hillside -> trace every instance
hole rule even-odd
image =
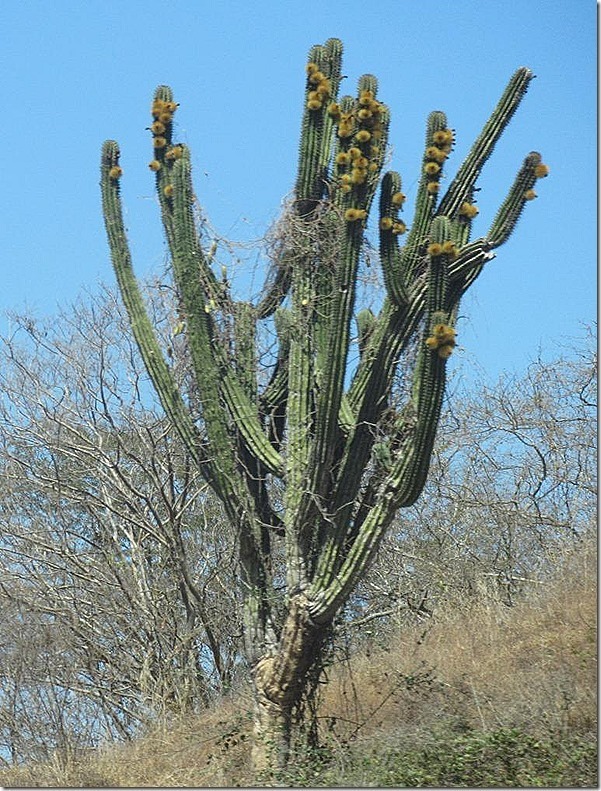
[[[523,598],[514,608],[487,603],[463,611],[438,614],[435,621],[400,634],[385,648],[373,647],[330,666],[318,714],[322,748],[298,756],[292,770],[282,779],[283,784],[317,786],[503,786],[591,787],[597,785],[596,728],[596,568],[594,546],[583,547],[559,568],[556,577]],[[201,716],[158,729],[127,745],[110,745],[86,755],[66,757],[52,765],[0,770],[0,785],[7,786],[232,786],[250,783],[248,756],[250,695],[242,689]]]

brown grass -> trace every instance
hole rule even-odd
[[[512,609],[498,605],[472,607],[469,611],[446,613],[425,629],[406,630],[385,650],[365,651],[350,662],[330,668],[329,684],[325,687],[319,713],[330,746],[357,751],[414,743],[426,733],[459,733],[515,727],[536,735],[596,734],[596,568],[593,548],[584,548],[567,562],[555,578]],[[50,765],[0,771],[2,786],[65,786],[170,787],[250,785],[249,753],[251,697],[243,690],[202,715],[158,729],[128,745],[111,745],[80,758]]]

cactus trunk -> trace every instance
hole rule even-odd
[[[263,775],[275,768],[283,768],[288,758],[292,725],[293,711],[302,698],[305,691],[305,680],[310,669],[319,660],[321,643],[326,632],[323,625],[318,624],[311,618],[308,598],[302,593],[291,598],[277,649],[262,656],[254,666],[253,677],[256,710],[255,731],[255,742],[253,748],[253,761],[256,772]]]

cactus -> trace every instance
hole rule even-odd
[[[114,269],[139,350],[166,414],[190,454],[221,501],[238,537],[245,626],[245,650],[254,675],[257,708],[255,756],[257,767],[282,762],[287,751],[293,706],[298,703],[329,627],[365,571],[397,509],[413,504],[424,486],[444,395],[446,366],[456,344],[455,322],[462,296],[513,230],[537,180],[549,173],[538,152],[528,153],[487,234],[470,242],[478,175],[523,97],[533,76],[527,68],[518,69],[457,173],[443,191],[443,175],[455,141],[444,112],[434,111],[427,120],[425,145],[413,220],[408,227],[402,216],[405,199],[398,172],[383,172],[387,149],[390,110],[379,100],[377,81],[371,74],[360,77],[356,95],[339,97],[342,45],[336,38],[311,49],[306,67],[304,102],[297,177],[293,201],[283,221],[284,230],[264,292],[256,304],[234,301],[225,278],[219,280],[194,224],[190,150],[172,139],[176,105],[169,87],[158,87],[151,108],[154,179],[177,293],[200,412],[191,413],[152,327],[132,267],[121,209],[119,147],[113,140],[103,145],[101,164],[103,211]],[[356,304],[357,279],[369,215],[376,215],[385,296],[378,316]],[[269,377],[259,376],[255,328],[260,321],[272,321],[280,348]],[[283,600],[273,584],[272,554],[285,551],[286,589]],[[410,365],[406,402],[400,403],[394,386],[402,353]],[[354,319],[357,323],[359,360],[353,371],[348,369]]]

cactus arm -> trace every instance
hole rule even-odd
[[[304,549],[299,537],[295,518],[307,487],[308,465],[313,427],[314,391],[313,339],[310,327],[314,296],[312,274],[308,268],[297,267],[293,275],[292,298],[292,332],[290,344],[288,375],[286,479],[285,515],[284,520],[286,540],[287,568],[287,580],[290,591],[305,587],[306,561]]]
[[[257,399],[257,382],[255,332],[256,324],[255,308],[248,302],[233,302],[234,323],[235,365],[239,380],[246,395],[254,403]],[[282,523],[271,507],[266,482],[256,458],[250,453],[244,442],[241,442],[238,452],[248,489],[254,499],[255,513],[264,533],[265,528],[274,529],[278,534],[282,534]],[[262,538],[263,551],[265,555],[269,554],[270,537],[267,532]]]
[[[494,219],[487,236],[491,248],[496,248],[505,242],[512,233],[526,203],[537,195],[532,190],[537,179],[546,175],[547,169],[542,163],[541,155],[537,152],[531,152],[525,159],[506,198]],[[543,176],[536,175],[542,171]]]
[[[288,389],[286,405],[287,415],[286,494],[285,526],[288,567],[288,586],[293,590],[305,585],[306,565],[305,521],[299,530],[297,519],[301,503],[307,491],[309,459],[312,443],[316,381],[315,354],[316,346],[322,346],[322,339],[315,337],[316,311],[327,310],[328,287],[323,278],[316,283],[314,251],[309,249],[292,257],[291,292],[292,296],[293,330],[291,334],[287,383]],[[312,214],[326,191],[328,180],[328,165],[331,155],[334,118],[328,109],[337,95],[340,78],[342,47],[340,40],[330,38],[324,46],[316,46],[311,49],[306,70],[307,74],[294,206],[298,223],[306,223],[308,236],[322,219]]]
[[[410,284],[423,258],[423,250],[428,237],[431,222],[435,214],[439,187],[444,167],[444,161],[443,154],[447,154],[452,142],[452,136],[447,126],[447,117],[442,111],[432,111],[427,118],[424,152],[422,159],[420,178],[417,191],[414,215],[405,245],[401,252],[402,269],[406,283]],[[432,147],[440,148],[441,153],[436,161],[429,154]],[[434,145],[438,135],[447,132],[447,142]],[[430,163],[438,166],[438,170],[432,173],[428,172]]]
[[[261,417],[267,428],[272,444],[279,449],[283,442],[286,419],[286,408],[289,390],[288,386],[289,358],[292,332],[291,313],[287,308],[279,307],[274,314],[274,324],[278,340],[278,347],[277,358],[270,379],[260,396],[259,400]]]
[[[234,323],[235,365],[239,381],[244,392],[253,404],[257,399],[257,372],[256,349],[256,312],[254,306],[250,303],[241,301],[233,303]]]
[[[147,371],[156,388],[162,406],[192,457],[209,480],[215,485],[200,434],[182,398],[156,337],[134,274],[123,219],[118,180],[110,175],[112,170],[119,167],[119,147],[115,141],[106,141],[103,146],[101,160],[101,185],[103,212],[113,267],[129,318],[133,333]]]
[[[309,214],[323,196],[327,185],[327,167],[330,159],[333,119],[328,110],[331,101],[336,97],[341,76],[342,43],[337,39],[329,39],[323,46],[319,45],[313,47],[309,54],[299,155],[299,161],[295,192],[298,212],[301,217]]]
[[[173,193],[174,187],[174,168],[176,163],[184,154],[184,146],[173,141],[173,116],[178,106],[174,100],[173,92],[169,86],[159,85],[154,93],[152,108],[153,123],[151,127],[154,159],[149,165],[155,174],[155,186],[166,238],[171,252],[175,244],[174,209]],[[217,305],[228,301],[224,284],[219,282],[213,272],[206,256],[199,256],[197,263],[199,276],[206,294],[205,302]]]
[[[483,166],[492,153],[496,143],[513,116],[525,94],[530,82],[534,76],[531,70],[526,68],[520,68],[513,75],[499,101],[449,187],[437,210],[437,214],[453,217],[457,214],[462,203],[471,200],[475,184]]]
[[[392,301],[400,305],[407,304],[408,298],[404,272],[401,265],[401,256],[398,243],[398,235],[404,231],[404,224],[398,219],[398,212],[402,205],[404,197],[401,191],[401,180],[398,173],[391,171],[385,174],[381,183],[379,210],[379,245],[381,265],[387,294]]]
[[[431,233],[432,240],[428,254],[429,259],[426,327],[429,337],[420,344],[414,378],[412,403],[416,416],[416,427],[410,451],[399,454],[386,483],[387,490],[395,492],[392,502],[395,508],[408,506],[414,502],[422,491],[426,479],[441,410],[446,378],[446,362],[455,344],[455,334],[453,326],[454,308],[449,299],[449,268],[454,255],[443,252],[445,243],[451,241],[451,224],[446,217],[436,217],[432,224]],[[436,327],[445,327],[438,340]]]
[[[206,403],[215,421],[214,426],[215,438],[224,453],[227,440],[226,419],[221,398],[222,394],[238,430],[252,453],[271,472],[281,474],[282,460],[267,438],[259,421],[257,409],[252,404],[227,360],[220,341],[216,336],[213,315],[213,306],[207,298],[203,280],[198,277],[204,258],[197,236],[192,212],[193,194],[188,150],[183,147],[183,154],[175,163],[172,170],[173,186],[173,214],[174,238],[172,250],[174,274],[183,303],[188,323],[190,348],[200,392],[206,391]],[[232,468],[231,459],[226,466]]]
[[[195,371],[214,472],[220,480],[220,489],[232,497],[236,496],[232,490],[236,465],[236,460],[232,442],[232,431],[220,392],[221,376],[216,359],[215,324],[199,275],[201,254],[192,214],[192,198],[188,152],[184,151],[180,160],[174,165],[172,173],[173,183],[172,203],[173,225],[173,238],[171,247],[173,271],[186,317],[188,345],[193,366]]]

